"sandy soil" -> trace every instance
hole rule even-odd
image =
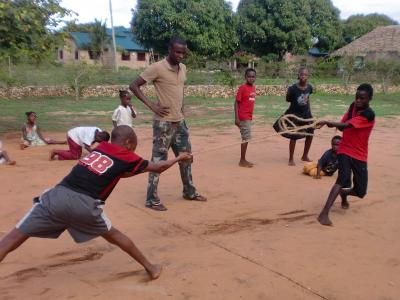
[[[237,167],[239,146],[201,153],[203,150],[239,142],[239,135],[236,128],[220,130],[210,129],[191,129],[192,143],[196,155],[193,167],[194,181],[199,191],[209,197],[208,203],[187,202],[181,198],[181,186],[178,168],[174,167],[162,175],[159,189],[161,198],[169,210],[165,212],[157,212],[144,208],[147,175],[142,175],[122,181],[108,200],[105,211],[115,226],[128,234],[151,260],[165,265],[162,276],[157,281],[148,281],[145,271],[121,251],[100,238],[86,244],[76,245],[66,232],[57,240],[31,239],[0,263],[0,299],[143,299],[376,299],[387,300],[400,298],[400,223],[399,219],[400,195],[398,168],[400,161],[400,139],[394,138],[400,127],[399,120],[379,120],[370,142],[369,172],[370,178],[367,198],[360,200],[351,200],[351,208],[345,212],[336,204],[331,214],[334,227],[323,227],[315,221],[335,178],[316,180],[301,174],[300,157],[303,143],[299,142],[296,150],[297,167],[287,167],[287,140],[276,136],[249,146],[249,159],[257,164],[252,170]],[[75,162],[47,162],[49,146],[21,151],[16,146],[18,139],[11,134],[5,141],[5,147],[17,162],[17,166],[0,166],[0,237],[9,231],[31,206],[31,199],[45,189],[54,185],[71,169]],[[324,129],[316,135],[311,151],[311,157],[316,159],[328,147],[333,130]],[[138,133],[140,141],[138,153],[149,158],[151,143],[151,129],[139,129]],[[254,129],[256,139],[272,134],[271,128],[258,127]],[[63,138],[64,132],[52,136]]]

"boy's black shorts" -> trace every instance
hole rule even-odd
[[[339,154],[338,157],[338,177],[336,183],[343,188],[351,188],[351,175],[353,172],[353,190],[358,197],[363,198],[366,194],[367,191],[368,177],[367,163],[353,158],[345,154]]]

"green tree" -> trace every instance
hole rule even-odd
[[[354,15],[350,16],[343,24],[343,38],[345,43],[349,43],[374,29],[379,26],[397,25],[398,23],[387,16],[383,14],[379,14],[373,13],[375,14],[361,15],[363,14]]]
[[[14,62],[23,58],[39,63],[52,54],[61,37],[55,34],[51,28],[55,28],[61,21],[64,16],[71,14],[71,11],[61,7],[59,0],[6,0],[0,2],[0,58],[9,57]]]
[[[65,22],[65,25],[61,28],[60,32],[89,32],[91,31],[93,26],[93,22],[89,23],[76,23],[76,21],[74,19],[73,21],[69,21]]]
[[[137,5],[137,9],[133,11],[132,26],[134,32],[138,40],[144,45],[161,53],[166,53],[169,39],[174,36],[179,36],[187,40],[189,49],[198,55],[216,58],[228,57],[232,55],[238,44],[238,40],[235,28],[235,17],[229,4],[222,0],[210,0],[206,1],[192,0],[138,0]]]
[[[104,51],[107,45],[110,41],[110,39],[107,33],[106,22],[102,23],[102,21],[95,19],[95,21],[90,28],[89,35],[90,33],[90,42],[88,46],[88,48],[92,53],[92,54],[96,60],[102,60]]]
[[[296,1],[288,0],[241,0],[238,7],[238,31],[241,43],[243,49],[254,53],[263,56],[269,53],[275,53],[281,60],[286,51],[294,53],[304,53],[311,47],[313,38],[318,38],[318,42],[317,47],[326,51],[334,49],[339,45],[341,37],[341,32],[339,16],[339,12],[332,4],[330,0],[300,0]]]
[[[311,13],[309,18],[308,23],[311,29],[311,33],[313,37],[318,39],[316,46],[319,50],[324,51],[331,51],[339,47],[342,43],[342,25],[340,19],[340,11],[334,6],[330,0],[309,0],[311,8]]]

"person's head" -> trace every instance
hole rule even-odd
[[[247,70],[246,68],[245,75],[246,83],[249,85],[253,85],[255,81],[256,77],[256,70],[252,68],[248,68]]]
[[[121,101],[121,105],[125,107],[127,107],[130,103],[131,97],[130,93],[126,90],[120,90],[119,92],[119,96]]]
[[[303,66],[299,68],[298,73],[298,79],[300,84],[306,84],[310,74],[309,75],[309,70],[305,67]]]
[[[126,148],[131,151],[135,151],[135,150],[137,146],[137,137],[134,131],[130,126],[124,125],[120,125],[113,129],[112,133],[111,134],[111,143],[114,144],[119,145]]]
[[[177,37],[173,37],[169,42],[168,47],[169,55],[168,53],[169,61],[172,63],[177,65],[178,64],[182,61],[187,51],[187,45],[186,41],[181,38]]]
[[[372,100],[373,96],[373,89],[371,85],[366,83],[362,83],[364,84],[359,85],[356,92],[355,99],[355,104],[356,110],[362,110],[369,107],[369,101]]]
[[[35,112],[31,111],[27,112],[25,114],[27,118],[28,122],[33,123],[35,123],[37,116]]]
[[[102,131],[96,130],[95,135],[95,142],[99,143],[103,141],[109,141],[110,138],[110,134],[106,131]]]
[[[331,147],[333,151],[334,152],[336,153],[337,151],[342,138],[341,136],[337,135],[333,137],[331,141]]]

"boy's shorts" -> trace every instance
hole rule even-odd
[[[59,185],[47,191],[46,191],[39,197],[39,201],[33,205],[32,209],[22,218],[16,226],[16,228],[25,234],[32,237],[51,238],[58,238],[66,229],[70,234],[76,243],[84,242],[102,235],[108,232],[111,228],[111,223],[104,213],[102,209],[104,202],[93,198],[89,196],[72,190],[63,186]]]
[[[336,183],[343,188],[351,188],[351,175],[353,172],[353,190],[358,197],[363,198],[366,194],[367,191],[368,177],[367,163],[353,158],[345,154],[339,154],[338,157],[339,168],[338,169],[338,177]]]
[[[251,136],[251,120],[246,120],[244,121],[240,121],[239,129],[241,134],[242,142],[246,142],[250,141],[252,137]]]

